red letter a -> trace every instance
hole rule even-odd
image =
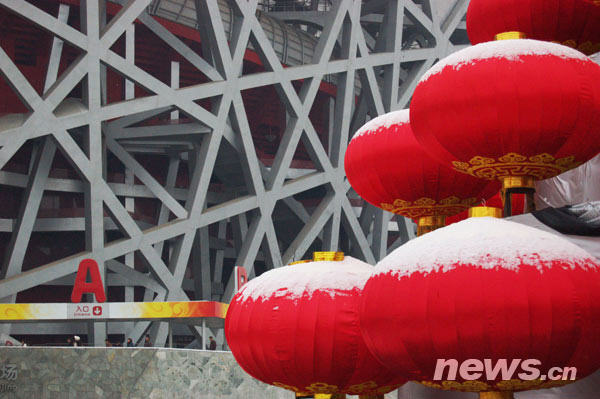
[[[85,259],[80,262],[71,297],[71,301],[74,303],[80,303],[83,293],[94,293],[97,302],[105,302],[106,298],[97,262],[92,259]],[[90,283],[86,282],[88,270],[90,273],[91,281]]]

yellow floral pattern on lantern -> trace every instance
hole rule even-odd
[[[423,385],[431,388],[442,389],[443,389],[442,385],[440,384],[429,381],[419,381],[419,383]]]
[[[273,382],[272,385],[288,390],[292,391],[296,393],[303,394],[307,396],[309,395],[309,393],[298,388],[294,386],[289,385],[277,382]]]
[[[400,199],[396,199],[393,203],[381,203],[380,206],[384,210],[410,218],[417,218],[425,216],[452,216],[465,210],[477,203],[477,199],[472,197],[465,199],[461,199],[455,196],[453,196],[440,200],[439,202],[431,198],[423,197],[412,202]]]
[[[600,42],[594,43],[590,41],[586,41],[578,44],[575,40],[567,40],[562,42],[553,41],[556,43],[564,45],[578,50],[583,53],[588,55],[593,54],[600,51]],[[591,0],[595,5],[600,6],[600,0]]]
[[[540,379],[534,380],[528,380],[530,381],[516,379],[507,380],[501,381],[495,384],[496,388],[502,391],[517,391],[534,389],[538,387],[541,383]]]
[[[367,392],[371,392],[377,388],[377,384],[373,381],[368,381],[360,384],[356,384],[349,387],[348,386],[347,393],[348,393],[352,395],[356,395],[363,394]]]
[[[488,157],[478,156],[473,157],[469,162],[453,161],[454,170],[480,178],[491,180],[504,178],[510,176],[531,176],[539,180],[555,176],[580,165],[582,163],[574,161],[576,157],[572,156],[561,158],[556,158],[550,154],[544,153],[528,157],[515,153],[509,153],[496,159]]]
[[[479,381],[465,381],[461,382],[455,381],[443,381],[442,386],[444,390],[453,390],[470,392],[474,392],[489,391],[491,386],[486,383]]]
[[[344,390],[347,393],[351,395],[361,395],[361,399],[368,399],[372,394],[374,399],[379,395],[385,394],[390,392],[398,388],[404,384],[399,384],[383,386],[378,386],[376,382],[372,381],[368,381],[360,384],[353,385]]]
[[[527,381],[515,379],[505,381],[501,381],[496,384],[496,387],[501,390],[512,391],[528,390],[537,389],[542,389],[556,387],[566,385],[570,383],[575,382],[570,380],[543,380],[539,379]]]
[[[488,391],[492,389],[487,383],[479,381],[465,381],[461,382],[457,381],[443,381],[440,383],[429,381],[420,381],[421,384],[430,387],[438,389],[447,390],[461,391],[466,392],[475,392]]]
[[[337,386],[328,384],[326,383],[316,382],[318,383],[314,383],[304,389],[312,393],[325,393],[330,394],[335,393],[339,391],[339,389]]]
[[[543,381],[539,379],[529,381],[516,379],[488,383],[480,381],[443,381],[439,383],[431,381],[420,381],[421,384],[429,387],[438,389],[468,392],[497,391],[510,391],[512,392],[528,390],[549,388],[554,387],[561,386],[574,382],[570,380],[549,380]]]

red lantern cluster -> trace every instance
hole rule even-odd
[[[239,364],[257,379],[304,394],[328,393],[379,394],[395,389],[406,377],[437,388],[464,391],[495,392],[545,388],[570,381],[545,381],[542,377],[553,367],[575,367],[579,379],[600,368],[600,263],[587,252],[557,236],[511,222],[486,217],[465,220],[406,243],[380,262],[370,277],[371,268],[351,258],[340,262],[312,262],[273,270],[248,283],[231,301],[225,327],[228,342]],[[532,194],[533,180],[555,176],[595,156],[600,150],[600,67],[577,50],[554,43],[529,40],[490,42],[496,34],[508,31],[524,32],[527,36],[547,40],[572,41],[571,46],[587,51],[600,38],[596,0],[529,0],[523,1],[471,0],[468,18],[469,35],[476,45],[453,54],[432,67],[418,84],[409,110],[395,112],[373,119],[357,132],[346,151],[345,168],[350,184],[368,203],[412,219],[453,216],[498,192],[500,179],[505,189]],[[527,381],[518,374],[507,380],[501,373],[491,377],[485,372],[475,379],[433,380],[439,359],[455,359],[459,364],[470,359],[488,359],[491,365],[515,359],[539,359],[540,378]],[[595,25],[583,19],[585,12]],[[524,17],[534,13],[531,23]]]
[[[586,54],[591,54],[600,51],[600,2],[596,0],[470,0],[467,16],[467,31],[471,43],[476,44],[493,40],[497,34],[514,31],[521,32],[528,38],[547,41],[554,41],[577,49]]]
[[[359,311],[362,289],[372,270],[370,265],[347,256],[342,262],[312,262],[283,267],[269,271],[247,283],[232,300],[226,317],[225,330],[227,341],[237,361],[245,371],[261,381],[307,395],[315,393],[384,394],[397,388],[406,381],[379,363],[371,354],[364,343],[359,327]]]
[[[474,380],[433,381],[437,359],[457,359],[459,364],[468,359],[490,359],[493,365],[503,359],[540,359],[539,369],[543,375],[552,367],[577,367],[577,378],[583,378],[600,367],[600,345],[597,340],[600,333],[600,265],[596,259],[577,246],[555,235],[512,222],[489,218],[473,218],[433,232],[406,243],[379,263],[364,289],[364,304],[361,317],[361,328],[369,348],[386,365],[413,379],[438,388],[467,391],[515,391],[548,387],[570,381],[520,380],[516,373],[511,380],[503,380],[501,375],[488,381],[486,374]]]

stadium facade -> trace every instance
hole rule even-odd
[[[318,250],[336,250],[373,263],[415,234],[412,223],[364,203],[351,189],[344,175],[343,160],[349,138],[366,120],[389,111],[406,108],[419,77],[437,60],[468,45],[464,19],[469,0],[118,0],[0,1],[0,256],[0,297],[2,302],[68,302],[79,261],[89,257],[99,262],[109,301],[230,300],[233,288],[232,267],[243,265],[251,276],[305,257]],[[0,325],[0,331],[38,343],[61,342],[67,335],[78,334],[99,346],[108,337],[138,339],[148,332],[157,346],[166,344],[168,329],[166,322],[87,323],[83,322]],[[177,339],[190,341],[202,332],[194,327],[175,329]],[[213,331],[221,344],[223,332]]]

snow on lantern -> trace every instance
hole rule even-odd
[[[579,247],[553,234],[502,219],[474,218],[454,224],[408,242],[380,261],[364,289],[360,323],[367,346],[384,365],[394,367],[408,378],[440,389],[483,392],[482,398],[512,398],[511,392],[566,384],[571,381],[552,381],[543,379],[551,367],[577,367],[576,378],[583,378],[600,367],[600,265],[594,257]],[[525,369],[518,368],[512,375],[490,375],[488,367],[478,375],[460,373],[455,381],[443,374],[439,380],[434,378],[438,359],[456,359],[458,366],[471,359],[488,362],[495,367],[505,358],[510,366],[516,358],[518,366],[525,367],[519,360],[538,359],[540,374],[521,374]]]
[[[526,37],[532,39],[557,42],[576,49],[588,55],[600,51],[600,1],[594,0],[471,0],[467,12],[467,33],[472,44],[476,44],[494,40],[497,36],[514,32],[520,32]]]
[[[374,118],[357,131],[348,146],[345,157],[345,169],[349,182],[356,192],[369,203],[388,211],[416,220],[420,234],[445,225],[445,217],[457,214],[495,194],[499,188],[499,184],[489,183],[455,171],[441,164],[427,154],[415,138],[409,120],[409,109],[393,112]]]
[[[402,385],[405,381],[379,363],[369,352],[361,335],[358,322],[362,289],[372,270],[372,266],[351,257],[346,257],[340,261],[322,261],[303,263],[271,270],[248,282],[232,300],[226,317],[225,330],[228,344],[241,367],[252,376],[266,383],[292,390],[300,396],[305,395],[329,394],[339,398],[347,394],[360,395],[364,398],[378,398]]]
[[[458,171],[486,179],[500,179],[503,183],[503,189],[529,194],[528,204],[533,204],[534,180],[553,177],[594,157],[600,149],[600,74],[600,67],[578,51],[553,43],[522,39],[481,43],[452,54],[435,65],[422,77],[415,90],[410,110],[411,124],[416,138],[431,156]]]

